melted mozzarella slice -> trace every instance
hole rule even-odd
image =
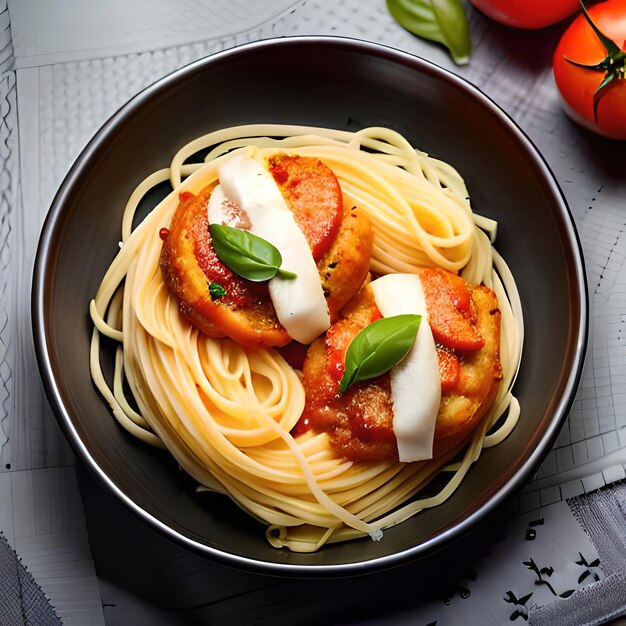
[[[282,268],[298,275],[294,280],[276,276],[269,281],[269,291],[278,319],[293,339],[308,345],[330,327],[330,318],[318,271],[305,236],[298,226],[277,185],[262,159],[258,157],[253,149],[248,149],[228,160],[219,170],[219,184],[211,195],[208,208],[209,223],[225,223],[232,226],[233,204],[240,208],[250,224],[250,232],[272,243],[282,255]]]
[[[375,280],[371,284],[377,306],[384,317],[406,314],[420,314],[422,318],[414,344],[405,358],[390,371],[393,414],[393,429],[396,436],[400,462],[410,462],[432,458],[435,425],[441,399],[441,386],[436,346],[428,320],[427,309],[421,282],[418,276],[413,274],[389,274]]]

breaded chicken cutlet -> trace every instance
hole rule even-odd
[[[181,312],[200,330],[211,337],[229,337],[248,348],[284,346],[292,340],[278,320],[268,292],[267,283],[252,282],[237,275],[218,258],[212,246],[208,220],[207,207],[214,185],[209,185],[197,195],[183,193],[168,230],[164,235],[160,264],[166,284],[178,300]],[[268,167],[296,221],[306,238],[317,266],[331,319],[336,319],[340,310],[353,296],[367,277],[373,236],[368,218],[352,207],[345,205],[340,186],[333,172],[318,159],[280,153],[269,158]],[[246,214],[238,214],[239,227],[246,228]],[[218,293],[210,285],[219,285]]]

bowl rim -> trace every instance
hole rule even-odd
[[[47,398],[61,427],[81,462],[88,467],[98,479],[136,515],[154,529],[184,547],[230,567],[274,576],[327,577],[355,576],[391,568],[421,559],[467,534],[482,522],[523,485],[551,449],[572,405],[581,378],[589,332],[589,298],[582,245],[567,201],[548,163],[523,129],[491,98],[465,78],[422,57],[382,44],[344,36],[322,35],[295,35],[284,37],[275,37],[247,43],[214,53],[190,63],[157,80],[134,96],[109,117],[85,146],[68,171],[55,196],[43,223],[34,263],[31,297],[32,327],[35,351],[40,375]],[[416,545],[399,552],[356,562],[333,564],[297,564],[266,561],[227,552],[190,538],[166,525],[127,496],[99,466],[80,437],[65,406],[55,378],[48,348],[50,343],[46,330],[46,285],[48,281],[47,264],[65,204],[79,187],[93,154],[115,134],[118,125],[128,116],[137,112],[157,94],[175,85],[179,80],[217,62],[271,48],[295,46],[338,46],[345,50],[392,61],[438,78],[478,100],[513,133],[524,146],[528,155],[541,172],[559,206],[565,232],[573,257],[573,284],[580,309],[572,365],[552,417],[537,445],[510,480],[474,511],[450,527]]]

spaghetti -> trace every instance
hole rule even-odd
[[[472,213],[463,180],[451,166],[415,150],[402,136],[386,128],[370,128],[355,132],[285,125],[250,125],[216,131],[189,143],[175,155],[169,167],[151,175],[132,193],[123,216],[121,248],[108,270],[89,309],[94,323],[90,366],[94,382],[124,429],[149,444],[167,447],[183,469],[205,488],[223,493],[266,526],[270,544],[300,552],[313,552],[325,544],[367,535],[379,540],[384,530],[427,508],[439,505],[453,493],[483,449],[498,443],[512,430],[519,416],[519,406],[511,392],[519,363],[523,336],[521,307],[513,278],[503,260],[492,247],[496,223]],[[357,463],[335,456],[325,433],[308,432],[295,438],[290,433],[302,413],[305,397],[298,373],[273,349],[246,350],[230,339],[213,339],[199,332],[179,312],[178,303],[165,286],[159,265],[161,245],[159,230],[168,226],[184,190],[195,194],[217,180],[218,167],[237,150],[254,144],[263,155],[281,151],[319,158],[336,174],[347,202],[365,212],[373,225],[374,241],[370,267],[374,273],[411,272],[422,266],[437,266],[459,274],[472,283],[483,283],[495,290],[502,311],[501,356],[503,379],[491,408],[469,440],[434,460],[406,464],[395,462]],[[150,189],[169,180],[173,191],[132,231],[137,205]],[[113,383],[106,382],[100,364],[100,335],[117,341]],[[450,476],[443,490],[430,498],[413,498],[430,480],[443,472]],[[139,411],[134,410],[123,392],[126,380]],[[207,154],[202,162],[189,162],[199,151]]]

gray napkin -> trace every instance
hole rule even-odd
[[[626,614],[626,480],[611,486],[596,490],[582,496],[570,499],[568,503],[574,515],[597,549],[606,574],[600,581],[576,591],[566,602],[562,601],[555,602],[531,614],[530,624],[534,626],[567,626],[574,624],[597,625]]]
[[[0,532],[0,626],[50,626],[61,625],[61,620],[39,586],[34,579],[22,564],[19,558],[8,543],[4,535]]]

